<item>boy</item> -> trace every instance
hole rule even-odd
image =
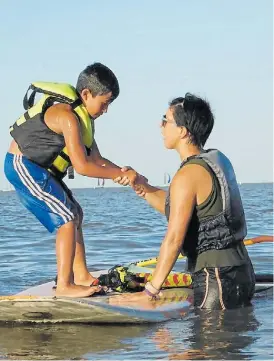
[[[119,86],[117,78],[109,68],[100,63],[94,63],[83,70],[80,74],[75,88],[68,84],[48,83],[38,82],[31,85],[29,89],[34,90],[28,98],[28,91],[24,99],[24,106],[26,111],[14,124],[9,130],[13,139],[5,159],[5,174],[7,178],[14,187],[23,205],[34,214],[43,225],[51,232],[57,230],[56,243],[57,268],[58,276],[56,291],[56,296],[77,297],[87,297],[99,290],[96,280],[88,271],[85,258],[85,250],[82,231],[82,209],[62,180],[71,164],[77,173],[90,177],[112,179],[126,176],[127,182],[133,184],[137,176],[136,172],[131,169],[122,173],[119,167],[101,156],[94,138],[94,120],[108,111],[108,106],[119,96]],[[34,105],[35,93],[42,93],[43,97]]]

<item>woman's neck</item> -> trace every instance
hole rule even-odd
[[[191,156],[200,154],[202,150],[202,149],[196,146],[191,144],[186,144],[188,145],[183,145],[177,149],[178,152],[180,156],[180,158],[182,162],[186,159]]]

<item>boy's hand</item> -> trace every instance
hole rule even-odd
[[[132,170],[133,170],[133,168],[129,166],[125,166],[121,168],[121,171],[125,173],[125,176],[123,177],[118,177],[113,180],[114,182],[124,186],[126,186],[130,184],[130,180],[128,178],[126,174],[127,171]],[[135,183],[142,184],[147,183],[148,179],[141,175],[137,173],[137,178],[135,181]]]
[[[133,187],[138,177],[138,173],[134,170],[132,169],[130,169],[124,172],[124,173],[128,180],[128,184]]]
[[[130,181],[126,175],[123,177],[118,177],[113,180],[114,182],[124,186],[126,186],[130,184]],[[127,172],[128,170],[132,170],[132,167],[128,166],[125,166],[121,168],[122,173],[123,172]]]

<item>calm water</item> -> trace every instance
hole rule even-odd
[[[243,310],[219,312],[191,312],[185,319],[155,325],[135,326],[92,326],[66,325],[30,327],[0,327],[0,359],[107,359],[111,360],[130,359],[254,359],[273,360],[273,297],[261,295],[255,298],[252,307]],[[165,231],[166,223],[165,218],[152,209],[128,188],[90,189],[75,190],[74,194],[85,211],[84,230],[88,263],[91,270],[98,270],[157,255]],[[1,231],[0,254],[1,275],[0,282],[0,294],[13,294],[32,285],[51,279],[55,276],[55,256],[54,236],[48,233],[33,216],[26,212],[17,199],[14,192],[0,192],[0,227]],[[273,234],[273,199],[272,184],[243,184],[241,188],[248,225],[248,238],[263,234]],[[257,273],[273,273],[273,251],[272,244],[261,244],[248,247]],[[177,264],[176,268],[183,271],[183,262]]]

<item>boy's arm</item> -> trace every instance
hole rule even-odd
[[[121,169],[122,168],[118,166],[112,162],[107,159],[103,157],[102,157],[97,145],[96,141],[94,139],[92,146],[92,148],[90,156],[88,156],[88,159],[90,159],[95,163],[98,165],[108,167]]]
[[[77,173],[90,177],[112,179],[126,175],[130,180],[133,184],[137,175],[134,170],[130,170],[125,173],[121,171],[119,167],[115,168],[110,168],[101,166],[90,160],[87,156],[82,137],[79,122],[75,115],[71,110],[70,106],[59,104],[58,105],[51,107],[48,111],[50,117],[57,120],[59,126],[62,134],[63,134],[70,159],[74,168]]]
[[[121,169],[121,167],[118,166],[104,157],[102,157],[97,145],[96,141],[94,139],[90,156],[91,160],[97,164],[102,166]],[[130,182],[125,172],[125,175],[122,177],[115,178],[113,182],[118,183],[121,185],[126,186],[130,184]],[[146,178],[139,174],[138,175],[136,181],[137,182],[147,180]],[[122,168],[123,173],[124,172],[128,170],[132,169],[131,167],[127,166]]]
[[[159,188],[155,187],[151,185],[147,182],[147,178],[144,177],[139,175],[136,180],[133,189],[135,190],[136,194],[143,198],[155,209],[164,215],[165,215],[165,204],[167,193],[167,192]],[[115,179],[114,180],[115,183],[124,184],[122,183],[122,179],[123,178],[119,177]],[[130,168],[128,167],[123,167],[121,171],[125,172]]]

